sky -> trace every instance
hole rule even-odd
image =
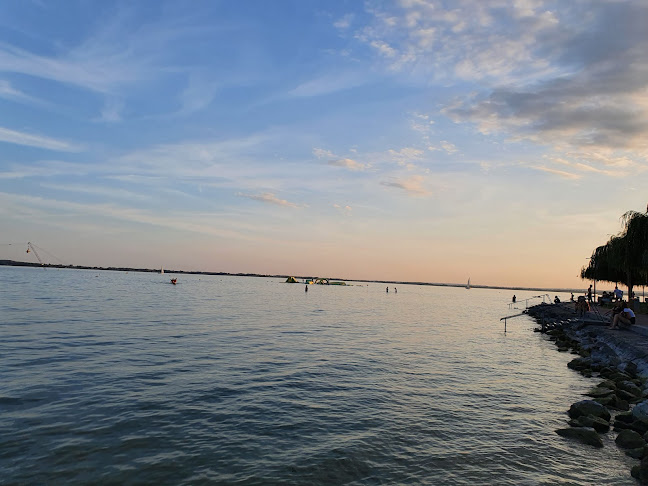
[[[648,195],[648,7],[646,0],[456,0],[330,1],[326,0],[164,1],[151,2],[26,0],[0,3],[0,259],[33,260],[25,252],[27,240],[48,251],[40,256],[48,263],[426,282],[511,286],[587,288],[578,275],[594,249],[621,230],[620,216],[628,210],[645,211]]]

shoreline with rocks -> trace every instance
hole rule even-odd
[[[616,433],[615,443],[627,456],[637,459],[638,463],[631,469],[631,475],[642,484],[648,485],[648,336],[633,330],[611,330],[606,319],[598,311],[579,318],[576,313],[574,303],[548,304],[543,303],[527,308],[527,314],[535,319],[541,327],[534,330],[543,333],[556,344],[558,351],[579,355],[568,363],[568,368],[598,381],[585,395],[584,399],[571,405],[568,411],[568,427],[556,430],[557,434],[593,447],[603,447],[601,434]]]

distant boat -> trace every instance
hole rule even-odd
[[[470,281],[470,277],[467,282],[466,289],[470,289],[471,288]]]
[[[160,274],[164,274],[164,270],[163,267],[161,267]]]

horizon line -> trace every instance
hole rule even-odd
[[[13,266],[55,268],[62,268],[84,270],[115,271],[129,271],[145,273],[156,273],[160,271],[159,269],[138,268],[126,267],[104,267],[62,264],[53,264],[47,263],[43,264],[11,260],[0,260],[0,266]],[[216,272],[194,270],[179,270],[167,269],[164,273],[169,273],[203,275],[222,275],[251,277],[284,278],[292,277],[300,279],[311,279],[315,277],[306,276],[283,274],[275,274]],[[329,278],[329,280],[336,280],[348,282],[359,282],[389,284],[430,286],[447,287],[466,287],[464,283],[421,282],[411,281],[379,280],[340,278]],[[575,293],[580,292],[586,293],[586,289],[548,287],[533,287],[471,284],[469,289],[490,289],[536,291],[569,292]]]

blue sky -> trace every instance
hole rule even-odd
[[[420,281],[508,285],[583,286],[577,274],[594,248],[620,229],[619,217],[627,210],[645,210],[648,148],[648,4],[640,1],[425,1],[292,1],[193,2],[33,1],[0,3],[0,225],[3,229],[0,258],[24,259],[24,251],[11,243],[32,241],[70,264],[148,267]]]

